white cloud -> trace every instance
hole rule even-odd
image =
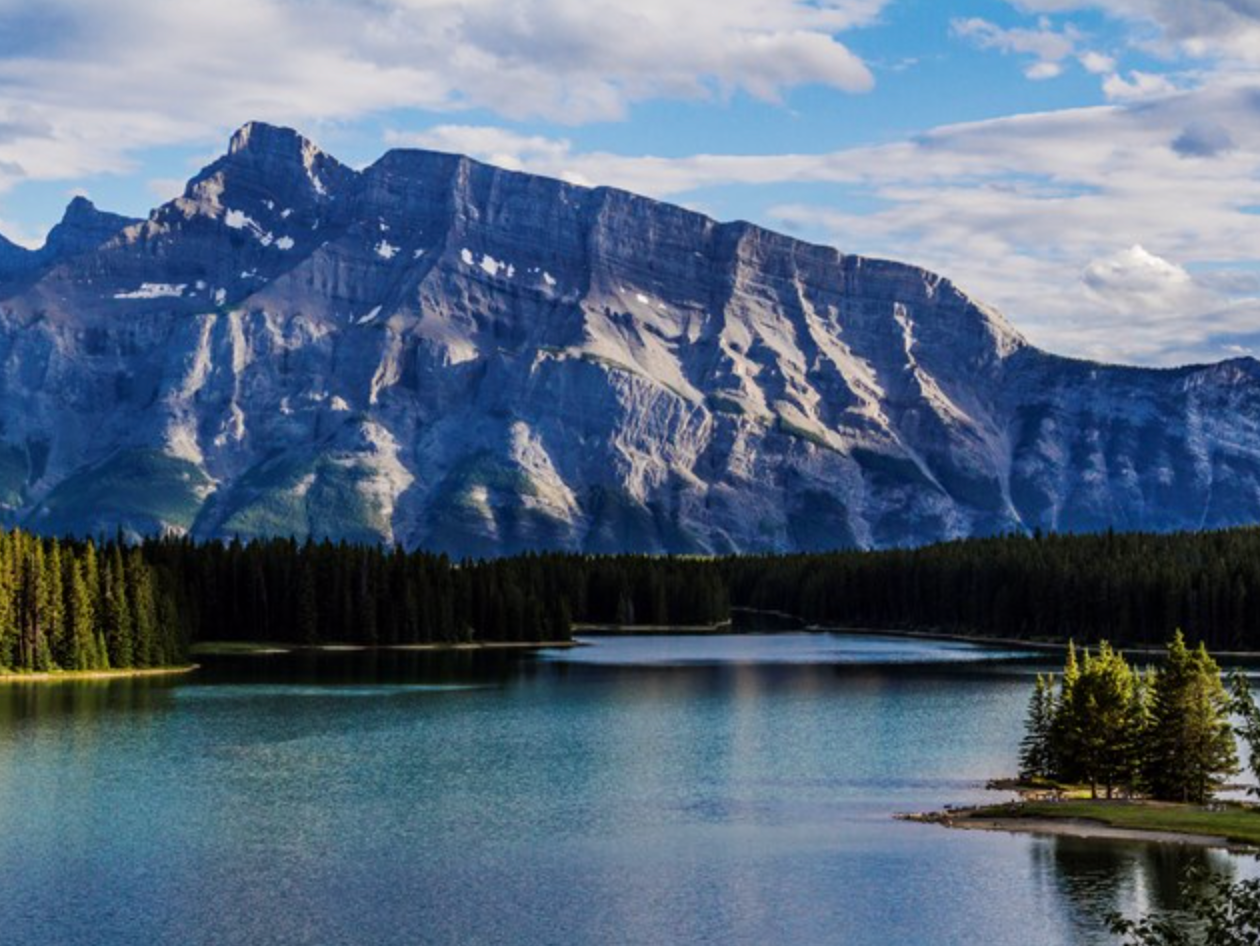
[[[1028,13],[1045,14],[1095,9],[1110,17],[1130,21],[1141,28],[1132,37],[1134,45],[1165,53],[1179,52],[1195,57],[1224,57],[1260,63],[1260,5],[1254,0],[1008,0],[1014,6]]]
[[[1042,20],[1036,29],[1006,29],[981,18],[953,19],[951,27],[955,35],[970,39],[981,48],[998,50],[1008,53],[1023,53],[1032,55],[1042,62],[1058,62],[1070,56],[1075,50],[1077,35],[1071,27],[1061,33],[1053,29],[1049,22]]]
[[[1084,69],[1088,72],[1095,75],[1104,75],[1114,73],[1116,66],[1116,60],[1112,57],[1097,51],[1088,50],[1078,55],[1078,60]]]
[[[68,179],[132,169],[131,155],[144,146],[218,140],[229,129],[253,118],[311,127],[401,107],[454,111],[481,107],[512,118],[539,117],[570,123],[621,118],[635,102],[661,98],[714,99],[741,92],[773,101],[796,86],[815,84],[861,93],[873,85],[870,70],[836,36],[875,21],[889,0],[642,0],[629,4],[603,0],[275,0],[218,0],[211,16],[199,0],[118,0],[104,5],[72,0],[0,0],[0,192],[21,178]]]
[[[951,30],[954,35],[969,40],[982,49],[994,49],[1009,54],[1032,55],[1036,60],[1025,68],[1026,77],[1033,80],[1043,80],[1058,77],[1062,72],[1061,62],[1074,54],[1080,35],[1070,25],[1061,31],[1055,30],[1044,17],[1038,24],[1036,29],[1004,28],[982,18],[960,18],[952,21]]]
[[[1152,311],[1163,311],[1183,305],[1199,302],[1195,298],[1199,293],[1190,275],[1185,269],[1149,252],[1138,243],[1125,250],[1091,261],[1083,271],[1083,282],[1093,296],[1117,311],[1128,314],[1142,314]]]
[[[1164,96],[1177,92],[1177,86],[1167,76],[1139,71],[1131,71],[1127,80],[1118,74],[1112,74],[1103,82],[1103,91],[1108,99],[1114,101],[1125,101]]]
[[[1055,78],[1062,74],[1062,66],[1056,62],[1041,61],[1028,66],[1025,70],[1025,76],[1031,80],[1040,81]]]

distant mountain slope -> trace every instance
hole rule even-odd
[[[363,172],[352,171],[292,131],[254,123],[235,133],[229,151],[142,223],[103,214],[78,199],[40,252],[0,244],[0,500],[7,520],[48,532],[180,530],[203,536],[282,534],[396,542],[471,555],[539,548],[708,552],[886,546],[1007,530],[1173,529],[1248,523],[1260,519],[1260,365],[1249,359],[1167,371],[1114,367],[1056,357],[1031,347],[1002,317],[937,275],[903,264],[844,255],[744,223],[726,223],[613,189],[587,189],[443,154],[392,150]]]

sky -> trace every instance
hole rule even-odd
[[[1062,354],[1157,366],[1260,354],[1260,0],[621,0],[117,0],[0,0],[0,234],[37,247],[73,195],[86,194],[104,209],[139,216],[181,192],[185,180],[224,151],[230,131],[251,119],[291,125],[349,164],[364,167],[392,147],[433,147],[581,183],[618,186],[727,219],[745,219],[850,253],[904,260],[936,271],[1003,312],[1031,342]]]

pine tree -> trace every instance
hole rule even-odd
[[[1134,674],[1124,658],[1103,641],[1096,655],[1086,652],[1079,678],[1074,687],[1073,699],[1081,722],[1076,748],[1076,766],[1091,788],[1091,795],[1097,798],[1099,782],[1104,784],[1107,798],[1112,799],[1116,786],[1129,784],[1133,775],[1138,747],[1132,742],[1135,730],[1133,717],[1135,692]]]
[[[120,544],[116,542],[109,547],[105,567],[102,571],[103,603],[103,628],[110,666],[117,669],[128,668],[134,665],[132,630],[132,617],[127,593],[124,563]]]
[[[1038,674],[1033,693],[1029,702],[1025,736],[1021,744],[1020,778],[1029,781],[1051,777],[1053,770],[1053,731],[1055,704],[1053,678]]]
[[[1166,662],[1155,674],[1151,689],[1151,723],[1145,762],[1146,780],[1154,797],[1166,800],[1201,803],[1208,800],[1226,776],[1236,771],[1237,763],[1233,733],[1228,720],[1229,699],[1221,680],[1219,668],[1201,644],[1193,653],[1187,647],[1179,629],[1168,647]]]
[[[1061,781],[1074,782],[1080,777],[1079,762],[1080,742],[1085,722],[1082,718],[1077,692],[1077,688],[1080,678],[1080,667],[1074,642],[1069,642],[1051,727],[1051,768],[1055,778]]]
[[[63,667],[74,670],[93,670],[103,668],[102,655],[98,650],[96,638],[96,613],[92,594],[85,576],[85,566],[68,559],[67,627],[70,644],[67,660]]]
[[[157,640],[157,618],[150,571],[143,559],[139,549],[133,549],[124,560],[125,583],[131,619],[133,656],[132,666],[149,667],[163,662]]]
[[[45,608],[48,639],[52,662],[61,668],[66,669],[71,658],[69,636],[67,632],[61,543],[54,539],[49,544],[45,564]]]

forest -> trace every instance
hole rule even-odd
[[[16,670],[133,668],[182,662],[190,642],[209,640],[389,644],[567,640],[574,624],[707,625],[728,620],[737,609],[784,612],[809,625],[937,631],[1036,640],[1113,641],[1127,645],[1162,643],[1177,629],[1214,650],[1260,650],[1260,528],[1177,534],[1019,535],[954,541],[916,549],[722,557],[597,556],[552,552],[481,561],[454,561],[443,555],[388,547],[280,539],[203,543],[175,536],[140,541],[41,538],[19,530],[0,532],[0,669]]]
[[[1162,646],[1179,627],[1191,642],[1203,641],[1212,650],[1260,650],[1260,529],[1252,528],[1173,534],[1128,533],[1017,535],[954,541],[915,549],[725,559],[720,563],[733,605],[790,612],[810,624],[887,629],[919,629],[1030,640],[1096,642]]]

